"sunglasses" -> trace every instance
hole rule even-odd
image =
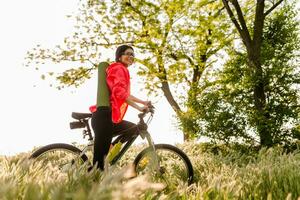
[[[121,54],[123,55],[135,57],[134,53],[128,52]]]

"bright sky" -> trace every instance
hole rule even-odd
[[[72,142],[84,143],[87,141],[82,139],[81,130],[69,130],[69,122],[72,121],[71,114],[72,111],[81,112],[88,112],[88,107],[96,101],[96,74],[81,87],[76,90],[67,89],[60,91],[54,88],[49,87],[49,82],[41,80],[39,71],[34,70],[34,67],[27,68],[23,66],[26,51],[31,49],[37,44],[50,47],[62,43],[64,37],[71,33],[73,25],[72,21],[65,16],[77,10],[78,0],[28,0],[24,1],[0,1],[0,23],[1,27],[0,36],[0,53],[1,57],[0,62],[1,71],[0,78],[0,90],[2,94],[0,100],[0,109],[1,113],[0,118],[1,124],[0,137],[0,155],[10,155],[25,151],[29,151],[35,146],[39,146],[57,142],[73,143]],[[174,126],[174,113],[164,97],[156,104],[156,112],[149,129],[156,143],[167,143],[182,142],[182,134]],[[143,87],[138,84],[138,77],[131,73],[132,79],[132,94],[143,99],[152,100],[139,90]],[[133,122],[137,122],[137,111],[130,108],[125,119]],[[112,60],[115,55],[111,55]]]

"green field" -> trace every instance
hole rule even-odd
[[[55,169],[47,171],[44,167],[41,162],[33,162],[27,159],[30,154],[30,152],[8,157],[4,156],[0,156],[0,199],[7,199],[11,200],[22,199],[139,199],[224,199],[300,199],[300,154],[299,150],[292,153],[287,153],[280,148],[264,149],[257,151],[244,147],[230,146],[213,146],[205,144],[187,143],[178,146],[190,157],[194,166],[195,174],[195,183],[189,186],[183,183],[179,185],[172,185],[168,187],[161,183],[154,183],[146,176],[138,176],[133,179],[130,166],[124,166],[125,161],[131,161],[138,152],[141,147],[136,147],[128,152],[122,163],[118,166],[112,167],[108,167],[104,174],[94,171],[87,173],[84,166],[80,168],[74,169],[65,173]]]

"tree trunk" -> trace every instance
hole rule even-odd
[[[190,135],[186,133],[182,135],[185,137],[183,138],[185,142],[186,141],[190,141],[191,139]]]
[[[253,48],[248,51],[249,66],[253,72],[254,84],[253,88],[254,94],[254,102],[256,114],[255,116],[255,120],[257,128],[260,138],[260,142],[261,146],[265,146],[269,147],[273,145],[272,136],[270,131],[268,128],[268,119],[269,114],[266,110],[266,99],[265,90],[264,86],[265,86],[262,67],[260,61],[260,55],[256,52],[260,52]]]
[[[178,104],[175,100],[170,90],[170,89],[169,85],[167,81],[163,81],[162,83],[162,87],[161,88],[164,94],[164,95],[171,106],[172,108],[176,113],[181,112],[181,110]]]
[[[162,83],[162,87],[161,88],[164,94],[164,95],[174,111],[179,118],[180,120],[182,112],[182,111],[179,106],[175,99],[174,98],[171,92],[169,85],[167,81],[163,81]],[[188,131],[187,132],[185,127],[183,127],[183,137],[184,141],[188,141],[191,138]]]

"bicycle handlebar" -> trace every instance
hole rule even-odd
[[[153,116],[155,107],[150,103],[149,105],[148,103],[148,109],[150,110],[145,110],[147,109],[143,110],[143,112],[139,114],[138,115],[139,118],[144,118],[146,114],[150,112]]]

